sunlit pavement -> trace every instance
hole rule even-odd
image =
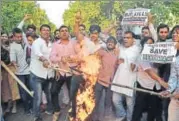
[[[18,103],[17,108],[17,113],[15,114],[7,114],[5,118],[5,121],[33,121],[33,116],[31,115],[25,115],[24,112],[22,105],[23,105],[22,103]],[[100,108],[100,111],[101,113],[99,117],[100,117],[101,121],[115,121],[115,119],[114,114],[112,114],[109,116],[105,118],[104,117],[103,115],[104,111],[104,105],[103,103],[99,103],[101,104],[99,108]],[[59,118],[59,121],[69,121],[68,118],[68,109],[66,108],[61,110],[61,114]],[[45,113],[42,113],[43,121],[52,121],[52,115],[49,115]],[[146,117],[145,115],[141,121],[146,121]],[[104,96],[103,95],[101,101],[101,102],[105,102],[102,100],[104,100]],[[62,97],[62,95],[59,96]],[[102,94],[104,95],[104,93]]]

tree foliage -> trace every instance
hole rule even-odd
[[[103,28],[108,27],[110,23],[114,21],[116,17],[119,17],[124,14],[125,11],[130,8],[136,8],[138,7],[143,8],[147,8],[151,9],[151,12],[154,16],[155,21],[154,25],[156,26],[162,23],[168,24],[171,28],[172,27],[177,24],[177,23],[179,20],[179,2],[175,1],[167,0],[163,1],[157,0],[159,1],[153,0],[149,0],[151,1],[146,0],[134,1],[117,1],[112,0],[108,1],[82,1],[70,2],[69,9],[66,10],[63,15],[64,23],[72,28],[74,23],[75,13],[79,10],[81,11],[83,18],[83,23],[87,26],[87,30],[91,24],[97,24],[101,26]]]
[[[49,24],[51,26],[52,30],[52,31],[56,29],[56,26],[51,22],[50,22],[48,17],[47,16],[45,11],[40,8],[38,4],[35,3],[37,2],[31,1],[18,1],[14,2],[7,1],[9,2],[3,1],[2,4],[1,12],[2,16],[2,26],[6,31],[10,31],[20,23],[20,22],[23,18],[25,14],[32,14],[32,18],[28,20],[25,24],[26,27],[28,23],[29,24],[34,24],[38,28],[43,24]]]
[[[102,28],[102,29],[107,27],[112,23],[110,22],[114,21],[115,17],[113,17],[117,14],[112,14],[119,12],[120,14],[121,7],[119,2],[117,1],[102,1],[98,2],[94,1],[77,1],[75,2],[71,2],[69,5],[69,9],[65,11],[63,17],[64,21],[64,25],[65,24],[69,26],[73,29],[74,21],[75,17],[74,17],[76,12],[80,10],[82,15],[83,24],[85,24],[88,30],[91,24],[97,24],[101,26]]]

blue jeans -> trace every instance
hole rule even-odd
[[[4,121],[4,119],[5,118],[1,117],[1,121]]]
[[[39,77],[32,73],[30,75],[30,80],[32,88],[34,92],[33,105],[33,112],[35,116],[36,117],[37,117],[41,118],[40,109],[40,105],[42,101],[42,91],[44,91],[46,95],[47,101],[47,110],[52,110],[51,94],[50,92],[51,84],[51,79],[44,79]]]
[[[23,102],[25,112],[31,109],[32,107],[32,98],[19,84],[19,89],[21,98]],[[30,90],[31,90],[30,81],[30,75],[17,75],[17,76],[22,82],[23,83],[24,83],[26,87]]]
[[[100,113],[101,113],[99,109],[100,103],[102,103],[101,100],[101,98],[103,94],[103,90],[105,91],[104,100],[104,112],[102,113],[106,113],[102,116],[110,115],[112,112],[111,113],[112,109],[112,92],[110,88],[111,87],[106,87],[102,85],[97,82],[95,86],[95,106],[92,113],[93,117],[93,120],[98,120],[102,117],[100,117]]]
[[[127,121],[131,121],[132,117],[133,110],[134,104],[134,97],[130,97],[123,94],[117,93],[118,92],[113,92],[113,98],[112,98],[114,105],[116,113],[116,117],[118,121],[123,121],[121,120],[127,119]],[[124,104],[122,103],[126,103],[126,110]]]

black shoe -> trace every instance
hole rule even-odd
[[[27,116],[31,115],[30,111],[26,111],[25,114],[25,115],[29,115]]]
[[[32,110],[31,109],[26,111],[25,112],[26,115],[31,115],[32,114]]]

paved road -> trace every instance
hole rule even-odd
[[[5,121],[33,121],[33,116],[31,115],[29,116],[24,114],[23,105],[22,103],[18,103],[17,108],[17,113],[15,114],[9,114],[5,117]],[[62,114],[60,116],[59,121],[69,121],[67,120],[66,119],[67,113],[67,109],[63,109],[62,112]],[[52,121],[52,115],[49,115],[45,113],[42,113],[43,121]],[[61,104],[63,96],[63,95],[61,90],[59,97],[59,101],[60,101],[59,103]]]
[[[23,108],[22,105],[19,104],[17,109],[17,113],[15,114],[7,114],[5,120],[6,121],[33,121],[33,116],[31,115],[29,116],[24,114]],[[67,109],[64,109],[63,108],[62,113],[60,116],[59,121],[69,121],[67,117]],[[52,121],[52,115],[47,115],[49,114],[42,113],[43,120],[46,121]],[[108,119],[104,119],[103,121],[114,121],[114,118],[109,117]]]
[[[33,121],[33,116],[31,115],[29,116],[24,114],[23,107],[22,108],[22,103],[18,103],[17,108],[17,113],[15,114],[8,114],[5,119],[5,121]],[[67,119],[68,115],[67,117],[68,113],[67,115],[67,109],[63,109],[61,112],[62,114],[60,116],[59,121],[70,121]],[[47,115],[49,114],[42,113],[43,120],[46,121],[52,121],[52,115]],[[102,120],[103,121],[115,121],[114,114],[113,114],[107,118]],[[101,104],[100,107],[101,115],[98,117],[103,117],[103,114],[102,116],[104,109],[104,103],[100,103]],[[145,115],[141,121],[146,121],[146,117]],[[103,95],[101,101],[103,102],[104,98],[104,97]]]
[[[33,116],[31,115],[29,116],[25,115],[23,110],[22,103],[18,103],[17,108],[17,113],[15,114],[8,114],[5,119],[5,121],[33,121]],[[68,118],[67,114],[68,116],[67,111],[67,109],[63,109],[61,112],[63,113],[60,115],[59,121],[68,121],[67,116]],[[47,115],[49,114],[42,113],[43,120],[46,121],[52,121],[52,115]],[[106,119],[103,119],[103,121],[115,121],[114,118],[114,116],[111,116]],[[102,102],[100,108],[101,112],[102,112],[100,117],[104,117],[102,116],[104,109],[104,107]],[[105,98],[101,99],[104,100],[104,99]],[[61,99],[60,102],[61,104]]]
[[[31,115],[25,115],[23,109],[24,108],[20,105],[18,105],[17,112],[16,114],[7,114],[5,120],[6,121],[33,121],[33,116]],[[42,113],[43,120],[46,121],[52,121],[52,115],[49,115],[45,113]],[[67,110],[65,109],[63,110],[62,111],[62,115],[61,113],[59,121],[65,121],[65,119],[67,112],[66,114]]]

